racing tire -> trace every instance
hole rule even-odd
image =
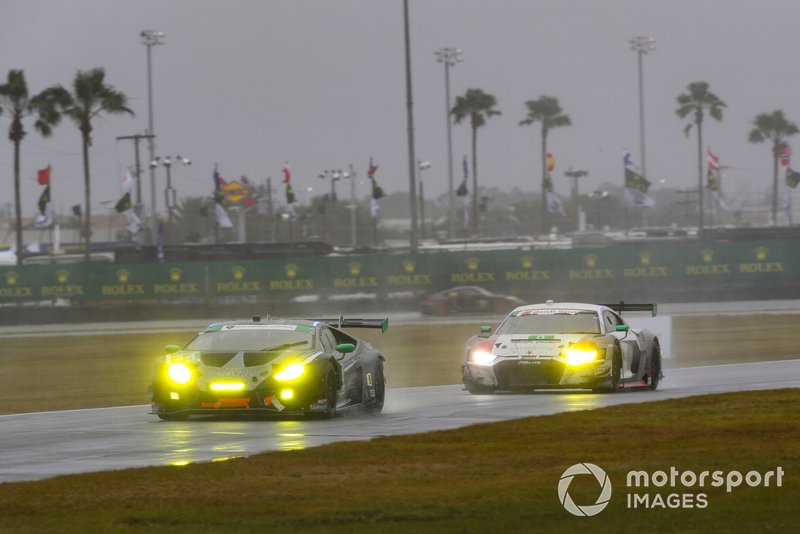
[[[483,395],[495,393],[494,392],[496,388],[493,386],[478,385],[473,383],[467,383],[465,385],[468,392],[474,395]]]
[[[593,392],[598,393],[615,393],[619,391],[621,376],[621,352],[618,347],[612,359],[612,364],[611,375],[608,382],[603,386],[592,388]]]
[[[660,347],[656,342],[651,358],[651,376],[649,388],[652,391],[657,390],[662,376],[662,360]]]
[[[382,411],[385,400],[385,384],[384,367],[382,362],[378,362],[376,367],[374,380],[375,388],[375,399],[368,405],[365,408],[367,412],[372,415],[377,415]]]
[[[338,386],[335,371],[331,368],[328,373],[326,381],[326,399],[327,405],[324,413],[325,417],[332,418],[336,416],[337,412],[337,406]]]
[[[177,413],[162,413],[156,414],[160,419],[166,421],[186,421],[189,417],[189,413],[183,413],[179,412]]]

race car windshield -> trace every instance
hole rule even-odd
[[[598,315],[593,312],[583,312],[581,313],[563,313],[533,314],[508,317],[498,328],[496,335],[523,334],[527,335],[538,334],[544,335],[561,334],[600,334]]]
[[[267,351],[274,352],[291,349],[291,350],[313,348],[314,340],[313,333],[302,331],[262,329],[249,329],[245,330],[235,329],[216,331],[207,331],[199,334],[186,346],[184,350],[199,351],[245,351],[254,352]]]

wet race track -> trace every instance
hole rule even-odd
[[[377,416],[347,414],[332,420],[270,420],[199,418],[181,422],[165,422],[148,413],[149,405],[36,413],[0,416],[0,482],[42,479],[63,474],[156,465],[183,465],[189,462],[221,460],[263,452],[299,449],[340,441],[367,440],[379,436],[407,434],[455,428],[473,424],[533,416],[721,392],[800,387],[800,359],[775,362],[697,367],[665,370],[665,378],[657,392],[634,390],[611,395],[579,391],[538,392],[530,394],[470,395],[460,385],[389,389],[384,412]]]

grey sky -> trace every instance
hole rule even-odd
[[[320,170],[354,165],[363,180],[370,155],[381,167],[376,177],[387,192],[408,190],[408,163],[406,137],[402,0],[187,1],[139,0],[1,0],[0,11],[0,78],[13,68],[24,69],[32,93],[58,82],[69,87],[76,71],[104,67],[108,82],[128,95],[136,117],[105,118],[96,122],[91,158],[94,203],[119,198],[122,174],[133,161],[133,145],[114,137],[144,132],[147,124],[146,52],[138,33],[145,28],[166,32],[165,45],[153,48],[154,105],[157,154],[190,156],[192,167],[173,167],[173,182],[180,195],[209,195],[214,162],[228,180],[244,175],[262,183],[268,175],[278,182],[284,161],[289,160],[301,203],[308,200],[307,186],[326,191],[329,186],[317,178]],[[728,194],[760,193],[771,185],[769,147],[750,144],[746,138],[755,114],[782,109],[792,121],[800,121],[800,71],[795,62],[800,45],[800,4],[791,0],[553,0],[410,0],[417,156],[434,164],[425,174],[426,197],[444,193],[447,187],[443,66],[435,61],[434,50],[445,45],[463,49],[464,61],[451,71],[452,98],[475,86],[495,95],[502,113],[479,131],[479,177],[482,184],[539,191],[539,127],[518,127],[526,112],[524,102],[546,94],[558,97],[574,126],[551,131],[548,148],[556,156],[555,190],[569,192],[564,172],[570,165],[591,171],[580,187],[585,192],[605,181],[622,184],[622,149],[628,148],[640,163],[636,58],[627,41],[636,34],[655,37],[658,49],[644,58],[648,179],[681,188],[696,185],[696,139],[683,137],[683,125],[674,113],[676,97],[690,82],[704,80],[728,105],[723,123],[708,122],[704,137],[731,170],[726,173]],[[33,215],[41,187],[35,183],[35,169],[53,164],[53,199],[59,212],[83,201],[82,170],[78,129],[66,121],[47,141],[34,132],[29,120],[29,135],[22,144],[23,214]],[[8,117],[0,116],[1,203],[12,202],[12,147],[7,139]],[[459,184],[461,156],[469,153],[469,126],[454,125],[455,181]],[[164,169],[157,173],[157,204],[163,209]],[[143,175],[143,199],[150,199],[149,175]],[[368,194],[368,185],[359,185],[359,197]]]

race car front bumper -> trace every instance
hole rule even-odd
[[[489,365],[480,365],[469,362],[462,366],[462,379],[465,386],[507,390],[578,388],[594,388],[610,380],[610,366],[604,361],[591,362],[580,366],[571,366],[560,360],[540,358],[535,359],[513,358],[503,358]]]
[[[225,395],[199,390],[196,386],[178,387],[174,385],[154,384],[150,389],[152,413],[158,415],[186,414],[192,415],[253,414],[264,414],[285,415],[307,413],[325,413],[329,408],[324,388],[302,389],[303,388],[260,389]],[[287,389],[291,390],[290,394],[285,393]]]

